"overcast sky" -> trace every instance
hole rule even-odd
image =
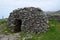
[[[9,16],[9,13],[13,10],[18,8],[29,7],[38,7],[42,9],[44,11],[55,11],[60,10],[60,0],[0,0],[0,17],[1,19],[3,15],[5,18]]]

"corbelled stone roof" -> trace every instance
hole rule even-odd
[[[46,32],[47,31],[49,27],[47,21],[48,21],[46,16],[42,10],[38,8],[32,7],[26,7],[24,8],[20,8],[13,10],[14,11],[10,13],[8,20],[8,24],[9,28],[13,30],[14,32],[25,31],[23,32],[28,32],[39,33]]]

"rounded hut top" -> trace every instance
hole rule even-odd
[[[43,11],[39,8],[33,7],[25,7],[23,8],[19,8],[12,11],[14,12],[18,12],[21,11],[19,12],[28,11],[37,11],[41,12]]]

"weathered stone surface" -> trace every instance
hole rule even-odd
[[[30,7],[26,7],[28,8],[20,8],[13,10],[14,11],[10,13],[8,20],[8,24],[9,28],[13,30],[14,32],[25,31],[23,32],[28,32],[39,33],[46,32],[47,31],[49,27],[47,21],[48,21],[46,16],[42,10],[38,8]]]

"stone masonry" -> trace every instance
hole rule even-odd
[[[48,27],[48,22],[46,21],[48,21],[47,17],[41,9],[33,7],[27,7],[23,8],[20,8],[13,10],[14,11],[10,13],[8,20],[8,27],[15,32],[19,32],[24,31],[22,32],[27,32],[40,33],[48,31],[49,25]]]

